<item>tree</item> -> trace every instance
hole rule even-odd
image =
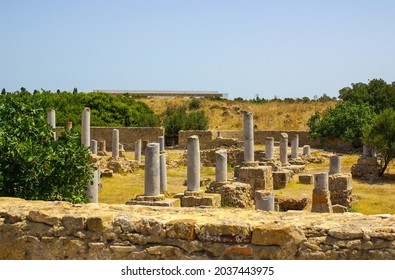
[[[73,93],[73,94],[77,94],[78,93],[78,89],[75,87],[74,86]]]
[[[6,95],[6,93],[7,93],[5,88],[3,88],[1,92],[1,95]]]
[[[91,180],[93,165],[89,163],[89,150],[81,145],[79,136],[71,131],[65,130],[55,142],[53,135],[53,130],[46,122],[46,112],[43,108],[42,103],[32,98],[27,103],[23,93],[18,94],[2,96],[0,103],[0,196],[9,196],[35,200],[62,200],[74,203],[81,203],[86,201],[85,192],[87,185]]]
[[[362,136],[364,127],[372,122],[374,115],[373,108],[366,104],[355,104],[348,102],[342,102],[333,107],[328,108],[322,115],[318,112],[311,116],[307,123],[309,128],[309,136],[314,139],[320,139],[323,144],[328,140],[340,138],[342,142],[351,144],[355,147],[360,147],[362,144]]]
[[[394,83],[388,85],[383,79],[371,79],[368,84],[362,83],[353,83],[351,87],[346,87],[339,90],[339,98],[345,101],[357,104],[365,103],[370,105],[374,107],[376,114],[387,108],[395,108],[395,87]]]
[[[365,142],[371,145],[376,151],[380,152],[382,160],[381,168],[379,176],[382,176],[387,168],[391,160],[395,158],[395,110],[391,108],[386,109],[376,116],[371,125],[368,125],[364,130],[364,138]]]

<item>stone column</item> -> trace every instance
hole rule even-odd
[[[288,137],[287,133],[281,133],[280,140],[280,160],[282,164],[282,165],[286,165],[288,162]]]
[[[188,136],[187,149],[187,191],[199,191],[200,189],[200,153],[199,140],[198,136],[194,135],[189,137]]]
[[[166,163],[166,155],[165,153],[161,153],[159,156],[160,166],[160,193],[166,193],[167,189],[167,180]]]
[[[72,122],[71,121],[67,121],[69,122],[66,122],[66,128],[67,130],[71,130],[73,125],[72,126]]]
[[[244,112],[244,162],[254,162],[254,133],[253,118],[253,114],[250,112]]]
[[[119,157],[119,130],[117,129],[113,129],[112,136],[112,157],[116,159],[120,158]]]
[[[216,182],[226,182],[227,180],[227,151],[223,149],[222,149],[215,152],[216,160],[215,171],[216,169]]]
[[[142,141],[140,138],[139,140],[135,142],[135,146],[134,150],[135,154],[135,161],[140,162],[141,160],[141,151]]]
[[[259,190],[255,192],[255,209],[260,210],[270,211],[274,211],[274,193],[272,192],[268,192],[263,190]]]
[[[297,133],[292,139],[291,142],[291,158],[295,159],[299,157],[299,137]]]
[[[371,157],[372,155],[372,150],[370,145],[366,144],[364,144],[363,147],[363,156],[366,157]]]
[[[222,138],[221,131],[217,131],[217,138]]]
[[[106,142],[105,140],[101,140],[100,142],[99,140],[99,151],[102,152],[106,152]]]
[[[303,155],[305,156],[309,156],[311,152],[310,146],[308,145],[304,145],[303,148]]]
[[[82,126],[81,143],[83,146],[88,147],[90,146],[90,110],[87,106],[83,111],[82,116]]]
[[[145,154],[145,182],[144,186],[145,186],[144,196],[156,196],[160,194],[160,175],[159,152],[159,143],[148,143]]]
[[[312,212],[327,213],[332,213],[332,206],[330,198],[329,185],[329,177],[327,172],[321,172],[323,173],[318,173],[314,174],[314,185],[312,201]]]
[[[92,183],[89,183],[86,190],[85,194],[87,198],[89,203],[98,203],[98,187],[100,175],[100,173],[99,169],[97,169],[92,171],[93,175]]]
[[[329,173],[331,174],[334,174],[341,173],[341,157],[339,156],[331,156],[330,159],[330,169]]]
[[[91,140],[91,153],[95,155],[97,155],[97,141],[95,140]]]
[[[266,137],[265,146],[265,159],[269,160],[274,158],[274,138],[272,137]]]
[[[54,109],[50,109],[47,113],[47,122],[54,130],[53,135],[54,133],[54,138],[56,141],[56,120],[55,111]]]
[[[158,137],[159,141],[160,152],[163,152],[165,149],[165,140],[164,136],[160,136]]]

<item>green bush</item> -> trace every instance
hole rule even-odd
[[[382,176],[391,160],[395,158],[395,112],[392,108],[388,108],[376,116],[371,125],[366,126],[364,130],[364,138],[365,142],[371,145],[375,149],[380,152],[381,158],[383,159],[381,168],[379,176]]]
[[[320,139],[323,144],[328,140],[333,139],[341,139],[343,143],[347,143],[351,144],[355,147],[360,147],[362,144],[362,136],[364,127],[372,122],[374,115],[373,108],[366,104],[355,104],[347,102],[341,102],[336,105],[336,107],[329,107],[322,115],[318,112],[311,116],[307,123],[309,128],[309,136],[313,139]]]
[[[201,103],[199,99],[195,98],[192,98],[191,101],[190,101],[188,106],[189,110],[196,110],[200,108],[201,107]]]
[[[71,131],[64,131],[56,142],[53,137],[53,130],[46,122],[47,113],[43,108],[43,103],[33,99],[26,103],[26,91],[18,94],[7,95],[0,99],[0,196],[8,196],[34,200],[62,200],[77,203],[82,203],[86,201],[85,192],[87,185],[92,179],[91,171],[94,167],[89,162],[89,152],[87,148],[81,146],[79,136]]]

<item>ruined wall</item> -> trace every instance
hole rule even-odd
[[[0,198],[0,259],[338,259],[395,259],[395,215],[383,216],[368,216],[357,214],[325,214],[302,212],[267,212],[252,210],[228,208],[224,209],[196,208],[167,208],[138,206],[95,204],[78,205],[62,202],[25,201],[20,199]]]
[[[158,142],[158,136],[164,136],[164,127],[156,127],[154,128],[148,127],[91,127],[91,139],[99,141],[102,140],[106,140],[107,150],[110,150],[112,142],[112,133],[113,129],[119,129],[119,142],[124,145],[125,150],[134,150],[134,142],[140,139],[145,140],[149,142]]]
[[[179,131],[179,144],[180,148],[185,148],[187,143],[187,138],[192,135],[196,135],[199,136],[199,141],[202,149],[206,149],[219,147],[224,143],[218,142],[217,144],[209,142],[216,140],[217,132],[220,132],[223,139],[234,139],[238,141],[244,141],[243,131],[235,130],[218,130],[214,131],[208,130],[204,131]],[[285,131],[263,130],[254,130],[254,144],[265,144],[266,137],[273,137],[276,143],[280,138],[280,134],[284,132],[288,134],[289,146],[292,138],[297,134],[299,135],[299,146],[301,147],[304,145],[309,145],[313,147],[319,148],[322,146],[318,140],[313,140],[308,138],[308,132],[306,131],[295,130]],[[339,140],[332,140],[327,143],[327,147],[343,149],[348,147],[349,149],[349,145],[344,144]]]

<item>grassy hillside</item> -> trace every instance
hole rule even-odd
[[[280,101],[272,101],[260,104],[243,101],[203,99],[199,99],[201,109],[204,109],[210,120],[210,129],[227,130],[238,130],[242,129],[242,111],[249,111],[253,112],[255,129],[262,130],[307,130],[307,121],[310,117],[317,110],[321,112],[331,106],[335,106],[336,101],[311,101],[306,103],[300,102],[289,103]],[[162,118],[167,108],[170,107],[183,106],[188,107],[192,99],[178,98],[148,98],[139,100],[147,104],[152,110]]]

